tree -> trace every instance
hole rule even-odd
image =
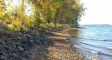
[[[27,0],[21,0],[21,4],[17,5],[19,6],[13,7],[10,6],[11,1],[9,4],[9,6],[7,4],[6,7],[11,7],[12,8],[12,10],[5,10],[2,5],[0,6],[0,11],[1,11],[0,15],[0,19],[1,21],[5,21],[6,23],[4,24],[8,25],[8,26],[13,28],[13,29],[18,31],[21,30],[22,27],[24,30],[27,30],[31,28],[32,27],[36,27],[34,26],[38,27],[40,26],[44,27],[48,27],[52,25],[52,27],[56,27],[55,28],[59,26],[63,26],[67,25],[76,27],[77,25],[78,27],[78,21],[79,21],[81,17],[84,13],[85,7],[84,9],[83,4],[81,4],[80,0],[31,0],[25,1]],[[27,5],[25,4],[29,4],[30,5],[32,9],[32,13],[28,16],[27,14],[26,16],[26,7]],[[4,1],[1,0],[1,2],[0,0],[1,4],[4,2]]]
[[[0,0],[0,23],[2,24],[4,21],[5,15],[4,17],[5,13],[6,7],[5,8],[4,0]]]

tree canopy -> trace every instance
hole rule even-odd
[[[18,31],[22,29],[25,30],[27,30],[33,27],[40,27],[38,26],[47,27],[52,27],[67,26],[65,25],[76,27],[78,24],[78,22],[83,14],[84,14],[85,8],[84,9],[82,2],[81,4],[80,0],[19,0],[15,2],[17,3],[21,3],[15,6],[10,5],[12,4],[14,0],[7,0],[7,2],[4,0],[0,0],[0,23],[8,26],[10,30],[14,30]]]

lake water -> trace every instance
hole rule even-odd
[[[79,26],[83,28],[69,30],[67,31],[68,39],[69,37],[71,43],[77,48],[78,52],[87,58],[87,60],[112,60],[112,26],[110,25],[82,25],[84,26]]]

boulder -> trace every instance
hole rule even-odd
[[[34,40],[34,44],[35,43],[38,45],[42,45],[42,42],[39,40]]]
[[[9,48],[5,46],[4,48],[8,51],[10,51],[10,49]]]
[[[18,58],[20,57],[16,54],[12,54],[12,57],[14,58]]]
[[[18,49],[22,51],[23,50],[25,50],[23,48],[19,46]]]
[[[23,44],[23,46],[22,46],[26,52],[28,50],[31,48],[26,44]]]
[[[22,58],[22,60],[27,60],[27,58]]]
[[[19,40],[23,40],[24,38],[24,36],[18,36],[17,39]]]
[[[31,57],[30,51],[25,51],[26,57],[29,58]]]
[[[15,49],[16,47],[16,46],[13,42],[11,45],[10,43],[11,48]]]
[[[29,30],[24,33],[27,34],[28,34],[32,36],[36,36],[35,35],[31,30]]]
[[[0,43],[1,45],[5,45],[5,41],[4,40],[0,40]]]
[[[41,44],[47,44],[47,41],[46,43],[45,38],[41,38],[41,40],[39,40],[43,43]]]
[[[25,39],[33,40],[34,38],[32,35],[26,34],[24,36]]]
[[[7,60],[5,56],[0,56],[0,60]]]
[[[40,40],[42,44],[47,44],[42,40]]]
[[[25,50],[21,47],[19,45],[18,49],[18,53],[23,54],[23,53]]]
[[[0,27],[3,29],[8,30],[8,26],[6,25],[4,25],[0,24]]]
[[[4,47],[1,47],[2,55],[4,51],[5,52],[8,53],[8,49],[7,51]]]
[[[3,52],[3,56],[7,58],[9,58],[9,55],[5,52]]]
[[[29,40],[28,42],[30,47],[32,47],[36,46],[36,45],[33,40]]]

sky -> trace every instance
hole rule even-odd
[[[11,8],[18,7],[19,7],[22,2],[22,0],[5,0],[6,5],[8,6],[8,4],[10,4],[10,7],[7,7],[7,10],[15,10]],[[32,9],[30,4],[26,3],[25,4],[25,14],[29,16],[30,16],[32,12],[31,9]],[[25,2],[28,2],[28,0],[25,0]],[[9,3],[9,2],[10,2],[11,3]]]
[[[112,0],[81,0],[81,2],[85,5],[83,6],[87,8],[87,10],[85,12],[85,16],[82,17],[80,22],[78,23],[83,24],[112,24]]]

